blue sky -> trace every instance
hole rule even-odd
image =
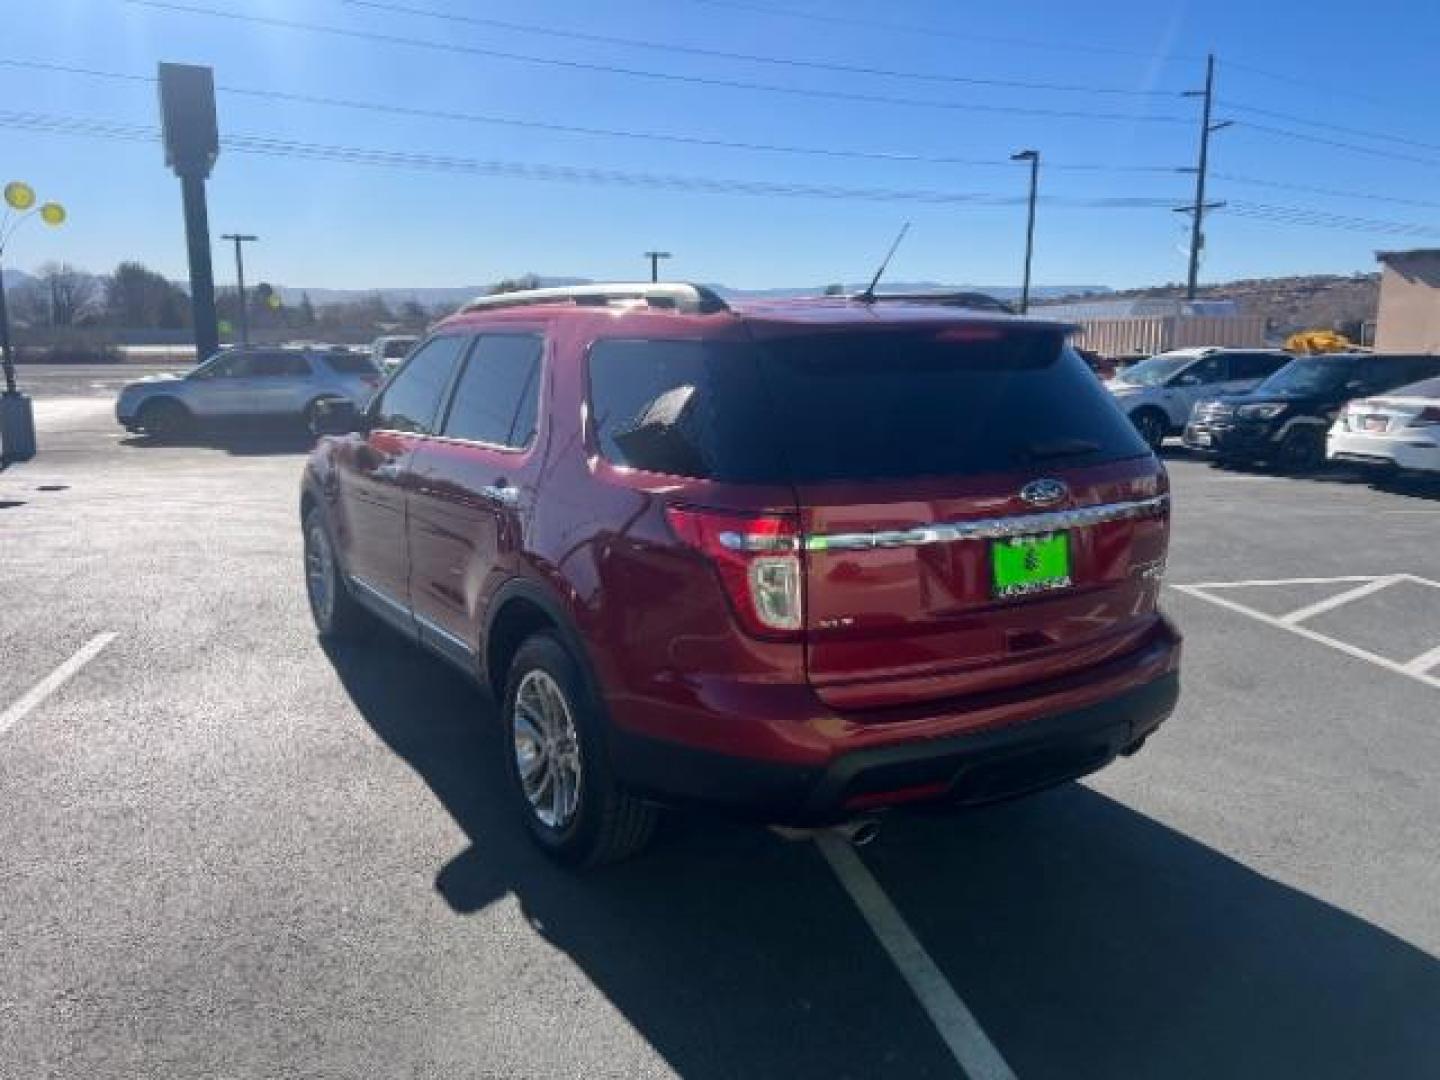
[[[1213,138],[1216,174],[1363,193],[1344,197],[1214,180],[1215,198],[1440,229],[1440,87],[1433,75],[1440,44],[1440,4],[1231,0],[959,5],[936,0],[868,4],[790,0],[393,0],[397,4],[547,28],[716,50],[959,78],[1106,88],[1122,93],[1059,91],[856,74],[687,54],[436,19],[332,0],[179,0],[174,3],[440,43],[445,50],[214,17],[117,0],[6,3],[0,39],[0,181],[22,177],[71,211],[63,230],[26,230],[8,258],[22,268],[60,258],[98,271],[135,257],[176,278],[185,276],[178,183],[164,168],[158,144],[21,130],[5,124],[17,112],[150,126],[159,122],[153,84],[6,66],[17,60],[150,76],[161,59],[213,65],[221,87],[737,142],[998,162],[1031,145],[1043,151],[1042,194],[1060,200],[1139,197],[1187,200],[1193,181],[1181,173],[1069,169],[1193,164],[1198,103],[1177,93],[1201,85],[1206,50],[1218,54],[1218,99],[1300,118],[1280,120],[1222,105],[1216,114],[1352,144],[1344,149],[1236,125]],[[1022,255],[1024,207],[723,194],[616,184],[578,184],[229,152],[223,152],[210,184],[212,230],[258,232],[249,274],[293,287],[467,286],[526,271],[599,277],[640,276],[647,247],[673,250],[672,276],[752,288],[863,278],[905,219],[914,223],[892,276],[976,284],[1014,284]],[[401,153],[726,180],[1016,197],[1025,193],[1025,166],[858,159],[623,139],[315,105],[226,92],[218,100],[222,133]],[[1182,279],[1186,218],[1165,208],[1113,209],[1048,203],[1040,208],[1035,266],[1037,283],[1127,286]],[[1319,227],[1311,218],[1263,221],[1222,210],[1211,217],[1202,279],[1373,269],[1375,249],[1440,244],[1434,236]],[[1125,117],[1055,116],[828,98],[614,74],[456,51],[469,48],[823,92]],[[217,276],[228,283],[231,264],[217,241]],[[1360,131],[1359,135],[1300,123],[1301,119]]]

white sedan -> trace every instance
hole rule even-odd
[[[1401,470],[1440,474],[1440,378],[1433,378],[1396,389],[1383,395],[1351,401],[1341,411],[1327,436],[1327,455],[1331,459],[1388,471]]]

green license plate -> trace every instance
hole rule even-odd
[[[1061,532],[1035,536],[1014,537],[993,542],[991,548],[993,594],[998,598],[1014,597],[1069,587],[1072,583],[1068,534]]]

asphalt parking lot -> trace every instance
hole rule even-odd
[[[133,369],[20,369],[37,402],[41,457],[0,473],[0,1076],[250,1077],[959,1076],[1081,1077],[1431,1077],[1440,1047],[1440,490],[1379,490],[1341,473],[1307,480],[1220,470],[1174,455],[1175,527],[1165,602],[1187,636],[1182,706],[1143,752],[1078,785],[964,816],[894,816],[857,860],[750,828],[676,816],[647,857],[585,877],[568,876],[532,851],[502,798],[499,747],[485,700],[439,662],[389,639],[328,654],[316,642],[305,606],[295,502],[304,444],[281,436],[170,448],[125,435],[112,420],[114,389]]]

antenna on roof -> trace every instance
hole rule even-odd
[[[875,298],[875,289],[899,246],[907,233],[911,223],[907,221],[903,225],[900,231],[866,289],[854,298],[862,303],[872,303]]]

